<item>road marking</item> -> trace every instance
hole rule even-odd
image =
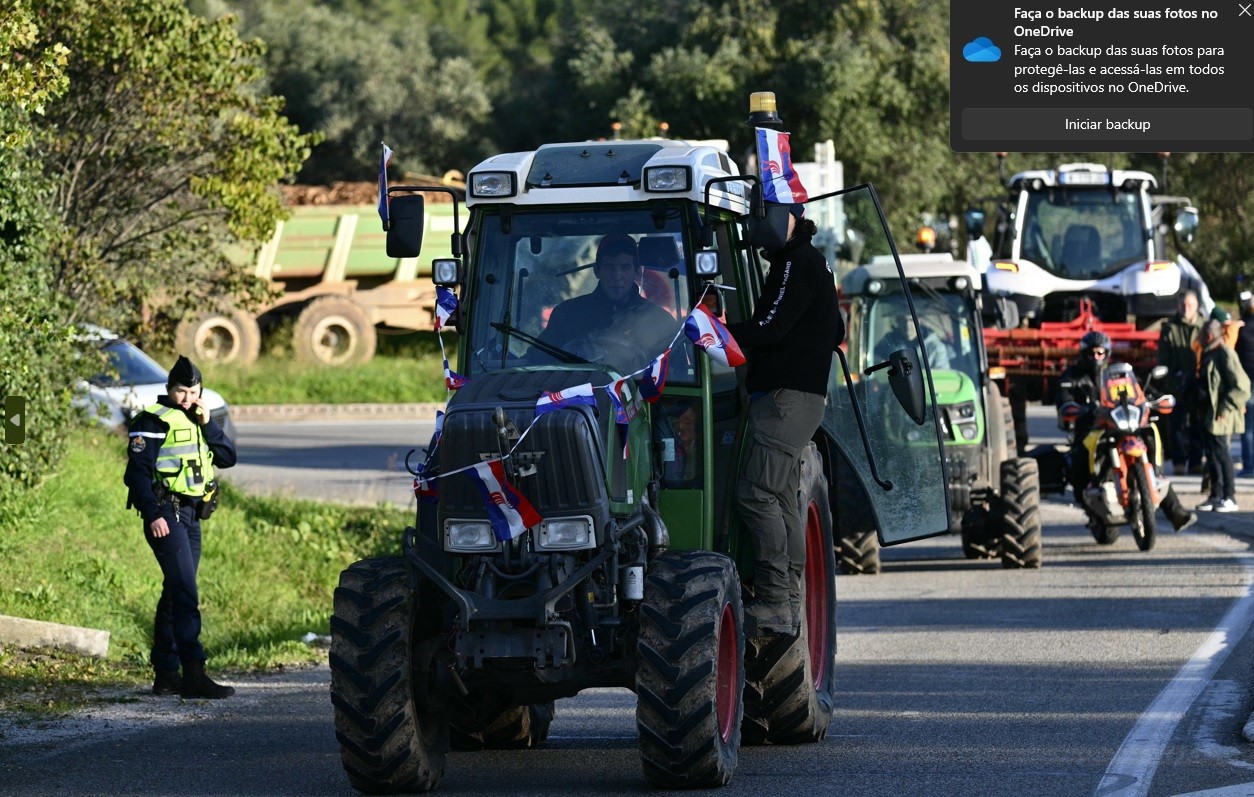
[[[1251,783],[1241,784],[1213,789],[1193,792],[1177,795],[1174,797],[1254,797],[1254,782]]]
[[[1234,603],[1215,629],[1142,715],[1116,752],[1095,792],[1093,797],[1146,797],[1160,760],[1179,722],[1235,646],[1244,636],[1254,620],[1254,594],[1250,591],[1254,578],[1254,556],[1242,553],[1235,556],[1245,569],[1245,591]],[[1230,538],[1216,535],[1197,535],[1196,539],[1221,549]],[[1251,791],[1233,791],[1223,796],[1254,795]]]

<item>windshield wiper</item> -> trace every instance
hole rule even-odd
[[[529,343],[563,362],[570,363],[581,363],[588,364],[590,361],[552,344],[545,342],[530,334],[507,323],[491,322],[489,326],[506,335],[516,335]]]

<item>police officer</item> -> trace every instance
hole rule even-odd
[[[200,520],[211,513],[216,503],[215,469],[231,467],[236,461],[235,446],[213,419],[201,399],[201,372],[186,357],[180,356],[168,375],[167,392],[134,418],[129,430],[128,460],[124,480],[129,490],[128,508],[135,507],[143,519],[145,537],[162,570],[163,584],[155,615],[151,661],[156,673],[152,693],[162,695],[178,694],[185,698],[226,698],[235,693],[232,687],[216,684],[205,672],[206,657],[199,640],[201,621],[198,599],[197,574],[201,549]]]

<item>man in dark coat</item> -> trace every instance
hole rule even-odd
[[[1245,407],[1251,396],[1250,381],[1238,360],[1236,353],[1224,345],[1222,324],[1216,320],[1210,320],[1204,325],[1201,336],[1203,352],[1199,382],[1201,413],[1201,430],[1208,460],[1211,480],[1210,497],[1196,508],[1202,511],[1235,512],[1238,508],[1235,499],[1234,469],[1230,453],[1230,435],[1244,432],[1245,422]]]
[[[804,205],[793,204],[788,215],[786,244],[765,254],[771,265],[752,319],[728,325],[729,332],[746,353],[748,364],[746,387],[751,396],[748,447],[737,488],[736,501],[740,519],[755,542],[754,598],[746,603],[746,635],[799,634],[801,582],[806,560],[805,531],[796,496],[799,488],[801,457],[823,418],[833,352],[845,335],[833,278],[822,253],[810,243],[818,227],[804,216]]]
[[[1171,414],[1169,449],[1177,476],[1188,471],[1201,473],[1202,446],[1196,415],[1192,410],[1197,398],[1197,361],[1193,344],[1197,339],[1205,319],[1199,312],[1199,301],[1196,292],[1187,289],[1180,298],[1178,315],[1162,324],[1157,352],[1158,364],[1168,366],[1168,376],[1164,384],[1165,391],[1174,394],[1182,410]]]

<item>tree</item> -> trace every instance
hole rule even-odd
[[[69,323],[86,317],[125,330],[147,329],[152,318],[144,313],[161,303],[173,317],[212,294],[260,295],[261,286],[223,254],[229,245],[261,241],[270,235],[282,212],[275,184],[295,173],[315,139],[298,132],[281,114],[281,100],[259,92],[261,43],[240,41],[228,18],[209,21],[192,16],[179,0],[33,0],[45,24],[36,47],[62,42],[71,50],[67,65],[69,92],[49,105],[41,125],[50,136],[44,164],[57,189],[53,200],[65,232],[54,244],[54,287],[70,300]]]
[[[67,88],[64,67],[69,51],[57,40],[40,45],[40,26],[27,1],[17,0],[0,8],[0,54],[6,67],[0,70],[0,273],[4,274],[0,310],[0,346],[5,366],[0,371],[0,394],[27,398],[26,441],[19,445],[6,445],[0,464],[0,525],[24,492],[40,483],[55,462],[68,424],[59,422],[69,416],[69,391],[73,381],[74,344],[69,330],[58,321],[65,311],[64,299],[46,290],[50,280],[48,248],[57,223],[49,204],[53,189],[40,170],[39,149],[42,142],[34,119]]]

